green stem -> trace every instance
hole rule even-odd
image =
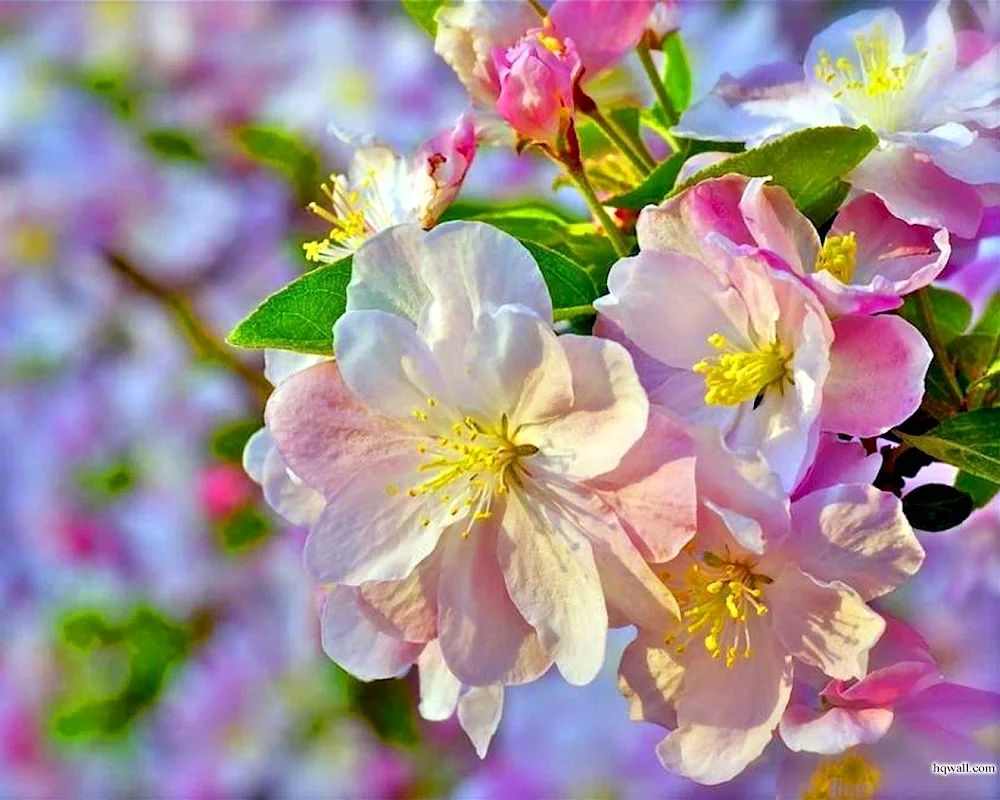
[[[635,148],[614,120],[605,116],[595,107],[592,111],[587,112],[589,116],[601,130],[609,141],[619,150],[642,175],[648,175],[656,165],[650,156],[645,155]]]
[[[934,317],[927,289],[925,288],[917,291],[915,295],[918,310],[923,321],[929,343],[936,359],[940,366],[957,409],[961,410],[965,403],[965,397],[958,383],[954,368]]]
[[[618,255],[624,257],[629,255],[630,251],[620,231],[606,211],[596,195],[584,170],[582,165],[573,165],[559,161],[582,194],[592,212],[599,221]]]
[[[641,44],[637,47],[637,53],[641,64],[650,82],[660,104],[664,111],[669,123],[668,127],[675,125],[679,121],[679,116],[669,96],[653,61],[648,47]],[[670,145],[675,152],[680,150],[679,144],[671,132],[667,130],[664,135]]]
[[[595,308],[590,304],[554,309],[553,314],[554,321],[561,321],[573,319],[577,317],[592,315],[596,314]]]

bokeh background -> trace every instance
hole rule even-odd
[[[487,761],[480,763],[456,724],[421,722],[412,680],[359,684],[325,658],[319,648],[315,596],[300,564],[304,533],[275,519],[239,466],[242,445],[259,423],[267,389],[258,354],[236,352],[222,344],[225,333],[263,298],[305,269],[300,244],[321,232],[303,210],[320,175],[341,168],[346,154],[329,129],[372,134],[405,150],[452,123],[468,104],[464,92],[420,29],[389,1],[364,3],[102,2],[0,4],[0,797],[702,797],[661,770],[652,751],[660,731],[628,722],[612,671],[584,690],[547,680],[509,693],[504,722]],[[991,690],[999,684],[997,519],[996,508],[929,542],[925,571],[892,605],[927,634],[950,679]],[[681,22],[701,94],[724,70],[739,73],[760,62],[801,55],[813,34],[851,3],[681,2]],[[526,155],[479,153],[462,199],[554,197],[548,168]],[[772,764],[766,758],[737,789],[713,791],[712,796],[764,796]],[[925,2],[897,3],[910,22],[927,14]],[[994,19],[996,8],[961,4],[956,13]]]

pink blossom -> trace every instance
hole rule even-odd
[[[620,345],[596,338],[553,334],[549,294],[532,256],[510,236],[478,223],[447,223],[426,234],[416,226],[399,226],[376,236],[356,254],[347,312],[334,327],[336,363],[320,363],[281,381],[267,406],[266,425],[287,470],[327,504],[314,522],[306,548],[306,560],[317,580],[356,588],[389,581],[395,600],[383,602],[386,617],[409,632],[406,641],[428,641],[433,627],[450,671],[466,685],[485,686],[531,681],[554,663],[571,683],[586,683],[601,667],[607,625],[637,619],[662,621],[676,611],[673,599],[644,562],[640,548],[667,548],[670,536],[689,537],[693,524],[693,465],[685,433],[672,421],[648,425],[649,408],[630,358]],[[627,520],[634,505],[637,519],[659,519],[648,494],[668,483],[676,517],[667,529],[638,532]]]
[[[1000,715],[1000,695],[945,682],[925,643],[918,633],[900,621],[886,617],[887,631],[872,652],[869,673],[856,682],[830,681],[817,692],[806,683],[799,683],[780,724],[781,738],[792,752],[784,757],[779,776],[778,797],[807,796],[836,786],[843,792],[882,798],[909,798],[917,796],[989,796],[997,787],[997,776],[941,776],[914,769],[914,763],[990,763],[994,758],[973,736],[995,724]]]
[[[919,405],[931,351],[917,330],[900,318],[845,316],[830,322],[815,295],[794,274],[782,257],[794,258],[800,240],[811,241],[815,234],[805,217],[791,217],[788,227],[770,223],[768,249],[757,247],[741,208],[746,180],[732,177],[703,182],[658,206],[644,209],[637,225],[640,254],[615,263],[608,278],[609,295],[598,300],[598,331],[623,341],[632,353],[651,401],[674,412],[693,424],[721,430],[729,448],[759,450],[790,493],[811,462],[820,431],[871,437],[906,419]]]
[[[711,95],[687,111],[675,131],[694,138],[745,141],[751,146],[801,128],[825,125],[869,126],[879,135],[880,143],[848,177],[854,188],[877,195],[893,215],[915,224],[947,229],[960,237],[974,236],[985,207],[1000,203],[1000,148],[996,133],[1000,120],[1000,73],[997,69],[998,48],[992,40],[973,47],[968,37],[956,37],[945,3],[938,3],[930,13],[918,46],[908,50],[902,20],[894,10],[861,11],[835,22],[813,39],[802,69],[795,65],[767,66],[736,80],[725,75]]]
[[[699,469],[725,485],[709,488],[699,510],[697,534],[678,558],[662,566],[661,577],[679,600],[682,621],[664,629],[643,629],[622,658],[619,686],[629,700],[631,716],[671,729],[657,749],[663,765],[672,771],[702,783],[717,784],[735,777],[765,749],[789,702],[797,662],[842,681],[860,678],[866,671],[867,653],[882,633],[885,623],[865,602],[890,592],[918,569],[924,556],[896,497],[859,483],[819,487],[787,505],[752,460],[745,462],[719,449],[714,457],[699,450]],[[728,494],[730,506],[720,505]]]
[[[516,44],[505,50],[497,50],[493,56],[500,86],[496,104],[497,111],[511,126],[521,139],[547,144],[558,152],[564,149],[563,142],[571,125],[574,111],[574,90],[583,69],[574,41],[555,38],[550,28],[537,28],[524,35]]]
[[[213,464],[205,467],[200,474],[198,488],[202,506],[210,518],[217,519],[227,516],[246,504],[251,498],[251,484],[249,484],[243,471],[227,464]]]
[[[354,150],[347,175],[330,175],[328,183],[321,184],[324,203],[310,203],[309,210],[330,226],[325,239],[305,243],[303,247],[307,260],[324,263],[333,263],[351,254],[373,235],[394,225],[415,222],[429,229],[458,194],[476,151],[475,121],[468,115],[463,115],[453,128],[440,132],[419,148],[412,157],[404,157],[385,144],[368,140],[357,142],[341,136]]]

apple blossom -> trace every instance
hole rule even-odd
[[[761,753],[770,740],[790,699],[796,661],[843,681],[863,677],[868,652],[882,633],[885,623],[865,602],[892,590],[918,569],[924,555],[895,497],[860,483],[823,486],[784,506],[779,498],[772,519],[748,516],[705,499],[701,504],[697,533],[678,558],[663,566],[661,576],[679,601],[682,619],[663,630],[642,629],[623,657],[619,685],[629,701],[632,718],[658,723],[671,731],[657,749],[665,768],[702,783],[715,784],[732,779]],[[753,488],[732,479],[730,490],[736,498]]]
[[[463,115],[452,129],[440,132],[419,148],[413,157],[406,159],[381,142],[356,145],[347,175],[331,175],[328,183],[320,185],[328,207],[313,202],[308,209],[331,226],[326,239],[304,243],[303,247],[307,260],[331,264],[351,254],[375,233],[401,223],[415,222],[429,229],[458,193],[476,152],[475,122],[470,115]]]
[[[918,331],[900,318],[848,315],[830,322],[815,295],[796,278],[781,257],[798,238],[813,236],[805,218],[794,218],[788,230],[766,219],[776,237],[767,250],[741,243],[753,240],[740,209],[745,179],[725,178],[701,182],[658,207],[646,207],[637,225],[640,254],[615,263],[608,278],[609,294],[594,303],[599,313],[598,330],[628,345],[651,400],[695,424],[721,429],[730,448],[760,450],[780,479],[786,493],[791,491],[811,462],[820,430],[872,437],[905,420],[919,405],[931,352]],[[877,339],[883,346],[873,350],[868,343]]]
[[[886,633],[872,651],[868,674],[855,683],[831,680],[817,692],[805,683],[797,684],[793,700],[780,723],[781,738],[792,752],[783,757],[778,780],[778,798],[844,795],[857,797],[910,798],[921,796],[986,797],[999,787],[997,775],[942,775],[913,769],[915,757],[928,764],[990,763],[992,755],[974,736],[994,726],[1000,717],[1000,695],[944,681],[925,641],[904,623],[887,617]]]
[[[307,540],[306,560],[317,580],[349,586],[411,578],[413,592],[431,609],[447,666],[463,683],[479,686],[530,681],[554,663],[570,682],[585,683],[600,669],[608,620],[668,618],[676,611],[673,600],[646,565],[639,550],[669,533],[636,530],[628,524],[630,506],[638,506],[637,518],[657,518],[648,494],[668,482],[677,512],[669,527],[693,527],[693,464],[683,431],[673,423],[648,425],[649,406],[627,352],[615,343],[591,337],[556,336],[551,328],[551,302],[535,261],[515,239],[484,224],[447,223],[426,234],[415,226],[399,226],[374,237],[356,253],[347,311],[334,327],[336,363],[321,363],[281,381],[267,406],[265,422],[285,464],[327,503]],[[647,454],[662,451],[677,469],[665,469]],[[642,438],[649,428],[656,441]]]
[[[774,252],[821,299],[830,317],[850,313],[872,314],[896,308],[902,304],[902,296],[929,284],[943,270],[951,253],[948,232],[907,223],[892,216],[876,195],[860,195],[840,209],[823,243],[808,219],[797,210],[784,188],[768,185],[766,179],[729,175],[700,191],[711,192],[711,203],[702,198],[696,224],[706,231],[723,225],[733,243],[754,246]],[[742,226],[731,221],[742,218]]]
[[[893,215],[917,224],[948,229],[958,236],[971,237],[978,227],[984,208],[1000,201],[1000,152],[995,133],[1000,121],[1000,73],[997,69],[998,50],[995,44],[964,64],[945,1],[932,9],[919,43],[908,53],[902,21],[894,10],[860,11],[832,24],[812,41],[802,70],[794,65],[771,65],[753,70],[738,81],[725,75],[712,93],[685,114],[674,132],[688,137],[748,142],[749,146],[804,127],[831,125],[869,126],[880,136],[879,146],[847,177],[855,188],[878,195]]]

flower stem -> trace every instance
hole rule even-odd
[[[928,342],[945,378],[950,393],[956,404],[956,409],[963,410],[965,403],[965,397],[958,383],[953,364],[950,358],[934,317],[927,288],[926,287],[914,293],[918,310],[923,321],[927,336]]]
[[[679,121],[679,116],[668,94],[661,78],[652,59],[649,49],[646,45],[640,44],[636,49],[641,64],[650,82],[659,102],[665,113],[669,124],[668,127],[675,125]],[[676,152],[680,150],[678,142],[670,131],[666,129],[664,136],[672,148]]]
[[[556,160],[565,168],[569,176],[580,191],[592,212],[600,223],[618,255],[622,257],[629,255],[630,250],[617,226],[606,211],[597,196],[581,164],[575,164],[563,161]]]
[[[656,165],[649,153],[644,153],[632,144],[614,120],[606,117],[595,107],[587,113],[608,139],[632,164],[643,176],[649,174]]]
[[[200,356],[211,359],[237,375],[252,394],[259,398],[266,398],[272,387],[261,373],[251,368],[229,351],[228,347],[213,334],[198,317],[194,311],[188,298],[182,293],[161,284],[140,270],[123,256],[113,253],[105,253],[108,265],[135,288],[156,300],[171,313],[186,336],[193,350]]]

